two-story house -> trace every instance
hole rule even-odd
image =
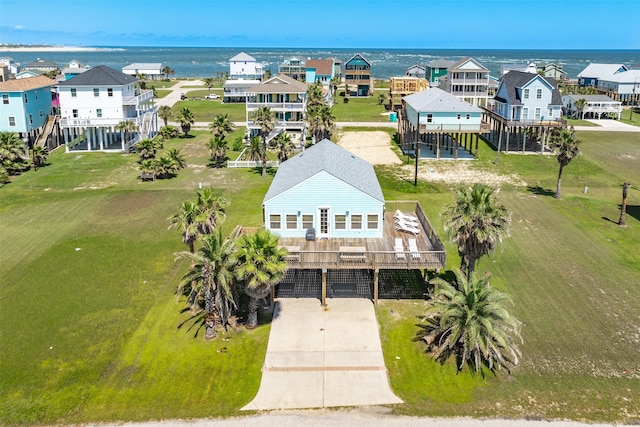
[[[531,123],[543,121],[552,121],[562,119],[562,100],[555,79],[526,72],[512,70],[502,77],[497,93],[494,99],[495,103],[494,112],[500,116],[511,122]]]
[[[77,60],[72,60],[64,67],[63,67],[61,72],[65,81],[76,76],[88,70],[91,66],[86,66],[81,63]]]
[[[334,58],[328,58],[326,59],[310,59],[306,61],[305,69],[306,75],[306,82],[311,84],[319,82],[324,86],[328,87],[335,76]]]
[[[153,137],[158,130],[157,110],[154,104],[152,90],[141,91],[136,85],[138,79],[106,66],[100,64],[73,78],[58,83],[58,92],[61,114],[60,123],[64,137],[67,152],[72,150],[101,151],[126,151],[126,144],[131,145],[141,138]],[[122,132],[116,129],[119,123],[124,121],[131,121],[137,126],[137,132]]]
[[[442,59],[437,59],[425,65],[426,79],[428,80],[431,87],[439,87],[441,79],[445,77],[447,73],[449,67],[453,66],[453,62]]]
[[[39,58],[37,60],[31,63],[25,65],[22,69],[25,70],[39,70],[43,72],[55,71],[58,70],[58,66],[56,63]]]
[[[9,74],[11,74],[15,75],[18,71],[20,67],[20,64],[14,61],[13,58],[6,56],[0,56],[0,65],[6,65],[8,69]]]
[[[146,79],[151,80],[161,80],[165,77],[163,71],[163,67],[162,63],[132,63],[122,68],[123,73],[131,76],[144,75]]]
[[[278,67],[278,73],[286,75],[300,81],[305,81],[305,61],[295,56],[284,60]]]
[[[232,57],[229,61],[230,69],[229,78],[232,79],[259,80],[263,80],[264,74],[263,65],[257,62],[256,59],[244,52],[242,52]]]
[[[603,116],[620,119],[622,111],[622,103],[619,101],[615,101],[608,96],[600,94],[596,95],[571,94],[562,96],[564,107],[564,114],[579,119],[601,119]],[[584,100],[583,105],[577,101]]]
[[[598,83],[599,79],[623,72],[628,71],[628,67],[623,64],[613,64],[591,63],[577,75],[578,79],[578,85],[581,87],[591,86],[592,87],[598,87]]]
[[[631,70],[623,72],[619,72],[612,75],[600,77],[597,84],[597,88],[600,93],[605,94],[617,101],[620,101],[627,105],[637,105],[640,101],[640,70]]]
[[[43,130],[51,111],[52,103],[52,95],[51,88],[55,85],[55,81],[44,76],[38,76],[22,79],[16,79],[0,82],[0,131],[16,133],[30,145],[34,143],[36,138]]]
[[[490,98],[494,96],[491,90],[493,86],[489,73],[489,70],[476,60],[472,58],[466,57],[454,63],[448,67],[446,76],[441,79],[443,83],[440,87],[451,94],[458,97],[475,106],[485,106]]]
[[[374,80],[371,74],[371,63],[364,58],[361,54],[356,54],[345,62],[344,70],[344,79],[347,90],[345,92],[345,96],[364,97],[372,96],[374,89]]]
[[[285,130],[295,139],[299,139],[302,143],[306,137],[306,128],[304,117],[306,105],[308,85],[285,75],[278,75],[254,86],[247,91],[246,112],[247,131],[250,138],[260,133],[261,128],[254,120],[254,116],[259,107],[269,107],[275,114],[277,122],[274,130],[267,139],[269,140]]]

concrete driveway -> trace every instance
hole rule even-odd
[[[276,303],[260,388],[255,398],[242,410],[258,410],[378,405],[403,403],[391,390],[382,353],[378,327],[372,302],[367,299],[328,299],[327,307],[322,307],[318,299],[279,299]]]

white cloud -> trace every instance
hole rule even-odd
[[[15,25],[14,29],[17,30],[23,30],[25,27],[22,25]]]

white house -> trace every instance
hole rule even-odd
[[[562,116],[562,99],[556,83],[553,78],[541,76],[537,74],[512,70],[503,76],[494,100],[495,104],[494,112],[500,116],[512,122],[532,123],[544,120],[560,120]]]
[[[242,52],[229,59],[230,69],[230,79],[262,80],[264,73],[262,64],[257,62],[256,59],[244,52]]]
[[[246,102],[249,90],[256,85],[260,84],[260,80],[249,80],[240,79],[236,80],[226,80],[223,86],[223,103]]]
[[[165,77],[162,71],[163,67],[161,63],[132,63],[122,68],[123,73],[131,76],[142,75],[144,74],[148,80],[161,80]]]
[[[14,75],[18,72],[20,65],[20,64],[15,62],[12,57],[5,56],[1,56],[0,59],[0,64],[8,66],[8,70],[10,74],[14,74]]]
[[[466,57],[454,63],[448,68],[446,76],[441,79],[441,88],[453,95],[475,106],[483,106],[487,104],[489,98],[493,98],[493,85],[489,75],[489,70],[476,60],[472,58]]]
[[[138,79],[106,66],[101,65],[94,67],[71,79],[58,83],[58,90],[61,113],[60,125],[63,132],[67,152],[72,150],[101,151],[124,151],[126,143],[133,144],[140,138],[145,138],[154,136],[158,128],[156,107],[153,101],[153,90],[141,91],[135,86]],[[127,133],[120,132],[114,129],[121,121],[132,121],[137,127],[137,132]]]
[[[615,100],[621,101],[625,104],[637,104],[640,100],[640,70],[628,70],[630,71],[619,72],[608,76],[600,77],[597,84],[597,88],[601,93],[605,93]]]
[[[565,114],[576,118],[583,119],[587,118],[596,119],[601,119],[603,116],[614,117],[620,120],[622,111],[622,102],[612,100],[609,96],[603,95],[592,95],[572,94],[562,96]],[[585,101],[584,106],[580,109],[576,107],[575,102],[581,99]]]
[[[623,64],[613,64],[591,63],[577,75],[578,79],[578,84],[580,87],[589,86],[597,87],[599,79],[613,75],[622,72],[628,71],[628,68]]]
[[[77,60],[74,59],[67,64],[61,71],[63,76],[64,80],[67,80],[80,74],[86,71],[92,67],[86,66]]]

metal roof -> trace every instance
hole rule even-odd
[[[306,93],[308,88],[307,84],[294,79],[284,74],[279,74],[276,76],[272,77],[266,81],[249,88],[248,92],[253,93]]]
[[[402,98],[405,102],[415,110],[421,112],[482,112],[480,108],[476,107],[457,97],[439,88],[431,88],[420,92],[406,96]]]
[[[350,185],[356,189],[384,203],[384,196],[372,165],[364,160],[327,139],[324,139],[299,154],[280,164],[274,179],[265,196],[263,203],[268,201],[319,173],[323,171]]]
[[[591,63],[582,71],[576,77],[599,78],[614,75],[620,68],[627,68],[622,64],[609,64]]]
[[[241,52],[230,59],[229,61],[247,61],[251,62],[252,61],[257,61],[253,57],[249,55],[244,52]]]
[[[125,70],[131,70],[135,71],[141,69],[150,69],[161,70],[162,66],[162,63],[132,63],[122,68],[123,72]]]
[[[92,68],[66,81],[59,82],[59,86],[82,86],[105,85],[123,86],[138,81],[139,79],[116,70],[104,65],[100,65]]]

